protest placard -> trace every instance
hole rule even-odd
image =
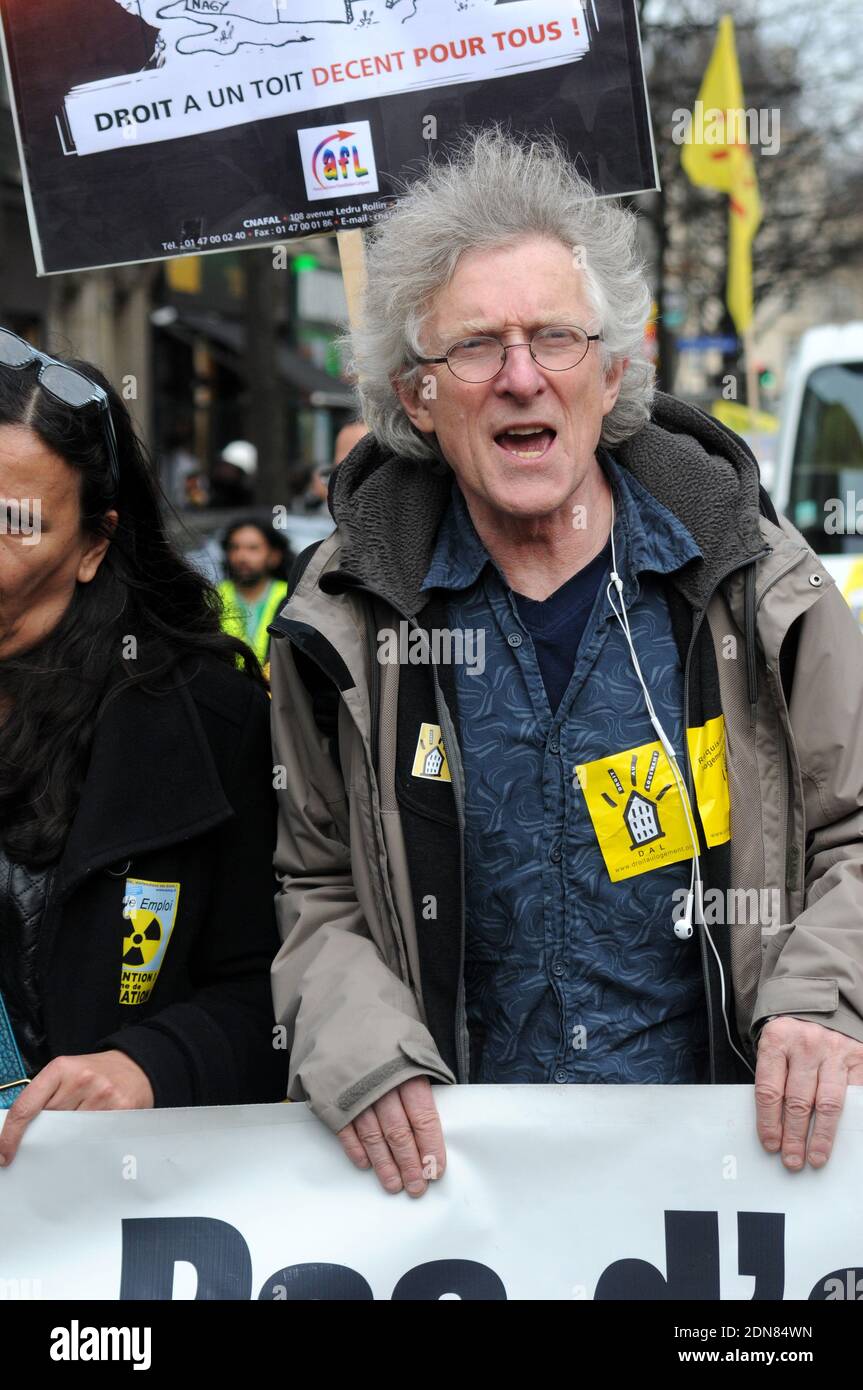
[[[514,131],[554,130],[603,193],[622,194],[657,186],[634,0],[314,0],[179,0],[166,5],[159,0],[53,0],[48,8],[20,0],[0,0],[4,45],[38,271],[48,273],[250,246],[366,226],[387,215],[401,185],[465,129],[505,119]]]

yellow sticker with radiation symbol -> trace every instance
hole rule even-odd
[[[156,983],[175,925],[181,884],[127,878],[123,898],[122,921],[121,969],[119,1003],[123,1005],[140,1005],[148,1001]]]

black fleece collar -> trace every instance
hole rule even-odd
[[[711,417],[678,399],[657,391],[650,421],[634,436],[613,449],[614,458],[688,529],[704,558],[692,561],[673,580],[690,605],[702,608],[720,580],[765,552],[759,529],[760,493],[757,463],[744,441]],[[332,593],[354,585],[373,591],[406,616],[414,616],[423,606],[422,584],[429,567],[436,535],[450,498],[451,472],[437,463],[402,459],[386,452],[371,434],[356,446],[335,472],[329,501],[342,538],[341,566],[323,577],[321,587]]]

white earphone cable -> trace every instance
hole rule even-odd
[[[635,648],[623,596],[623,582],[618,573],[614,535],[615,515],[614,500],[612,495],[610,537],[612,557],[611,576],[606,591],[609,602],[626,640],[635,672],[643,693],[649,718],[668,760],[678,791],[693,852],[690,887],[683,919],[675,927],[675,934],[681,939],[691,938],[693,917],[697,926],[702,927],[715,957],[719,972],[722,1016],[729,1045],[751,1073],[753,1067],[733,1042],[727,1013],[726,983],[722,962],[704,918],[704,891],[697,834],[692,818],[688,794],[675,752],[659,720],[645,682]],[[611,590],[616,593],[620,603],[619,609]]]

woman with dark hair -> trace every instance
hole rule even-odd
[[[0,1105],[11,1106],[0,1140],[0,1164],[10,1162],[28,1122],[42,1109],[105,1109],[269,1101],[285,1096],[284,1053],[275,1048],[268,971],[279,944],[274,921],[272,856],[275,826],[268,702],[258,661],[243,643],[221,631],[218,596],[180,557],[166,537],[155,478],[120,398],[91,364],[52,359],[0,329],[0,650],[0,1074]]]

